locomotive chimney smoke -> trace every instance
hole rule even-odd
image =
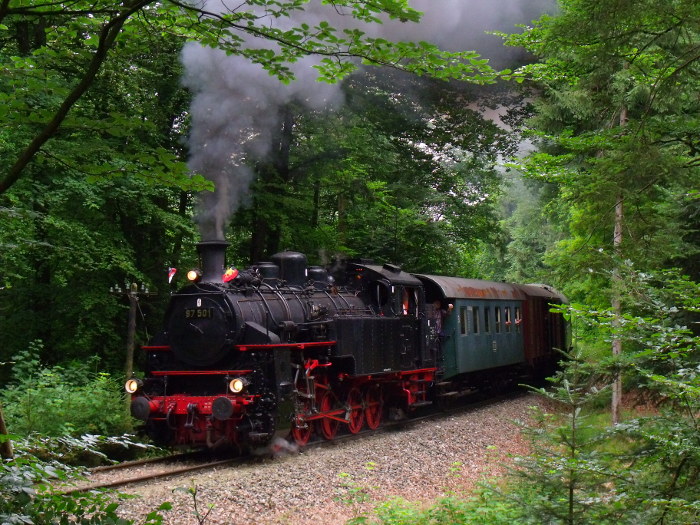
[[[226,266],[226,248],[231,244],[225,241],[213,240],[199,242],[196,246],[199,255],[202,273],[201,282],[210,283],[223,283],[223,276]]]
[[[202,238],[223,239],[226,226],[230,217],[248,196],[248,190],[254,175],[249,165],[269,154],[274,137],[282,122],[281,109],[294,100],[311,109],[338,105],[342,100],[341,87],[316,81],[317,75],[314,67],[321,59],[314,57],[302,58],[290,66],[298,80],[286,85],[255,64],[244,58],[227,55],[221,51],[191,43],[183,48],[182,59],[186,69],[182,83],[193,91],[194,97],[190,108],[191,128],[189,139],[190,169],[214,182],[217,191],[200,196],[196,217]],[[255,46],[270,45],[257,40]],[[322,19],[314,19],[310,24],[317,24]]]
[[[190,109],[191,129],[189,140],[190,168],[215,182],[216,192],[206,194],[199,199],[196,219],[203,239],[222,239],[230,217],[246,199],[254,174],[247,166],[269,154],[276,129],[280,127],[280,109],[293,101],[312,109],[333,108],[343,101],[341,86],[318,82],[315,66],[320,63],[320,57],[304,57],[289,65],[297,79],[286,85],[247,59],[191,42],[183,48],[182,58],[185,69],[183,84],[193,92],[193,101]],[[323,20],[340,30],[358,28],[369,37],[377,37],[400,41],[431,41],[450,51],[463,51],[475,49],[494,62],[496,67],[505,67],[518,51],[504,48],[500,38],[485,32],[494,30],[515,31],[515,24],[526,23],[554,5],[554,0],[500,0],[496,9],[491,0],[412,0],[409,5],[425,13],[420,24],[385,20],[383,24],[363,24],[342,13],[337,6],[313,0],[288,18],[268,16],[259,10],[260,22],[284,30],[303,23],[313,27]],[[201,4],[210,12],[234,10],[223,1],[204,0]],[[252,48],[275,47],[269,41],[240,34]],[[262,9],[243,2],[236,4],[242,9],[251,10]]]

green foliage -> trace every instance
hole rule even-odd
[[[634,341],[637,351],[627,359],[632,368],[628,373],[657,405],[658,413],[650,416],[633,419],[615,428],[614,433],[630,441],[633,445],[626,454],[621,454],[620,462],[630,465],[625,484],[619,489],[627,496],[627,509],[638,508],[647,518],[666,523],[689,523],[697,520],[700,515],[700,484],[697,479],[700,468],[700,441],[698,437],[697,413],[700,409],[700,379],[698,353],[700,337],[684,323],[696,320],[700,307],[698,284],[675,271],[666,271],[656,274],[636,273],[635,299],[641,314],[637,316],[626,316],[619,328],[619,336]],[[607,325],[605,316],[596,315],[596,319]]]
[[[523,513],[520,507],[504,498],[498,493],[486,488],[476,490],[474,496],[464,499],[453,496],[438,499],[434,504],[427,506],[397,498],[389,500],[377,506],[374,511],[374,517],[362,516],[350,520],[347,524],[408,525],[453,525],[457,524],[472,525],[511,525],[515,523],[521,523]]]
[[[497,494],[486,488],[477,490],[475,495],[463,500],[456,497],[441,498],[428,512],[429,523],[442,524],[446,525],[459,523],[471,525],[483,524],[504,525],[517,523],[522,514],[521,510],[510,502],[499,498]]]
[[[370,500],[370,491],[372,487],[367,487],[354,482],[351,475],[342,471],[338,476],[342,481],[336,490],[337,494],[334,498],[334,500],[350,505],[358,503],[363,503]]]
[[[43,339],[48,347],[42,357],[48,364],[99,354],[107,371],[123,369],[123,351],[126,332],[125,300],[108,294],[109,287],[125,280],[142,282],[161,294],[140,304],[144,316],[153,313],[154,322],[167,299],[166,267],[178,266],[183,244],[194,238],[194,228],[189,217],[191,194],[164,187],[164,178],[186,176],[183,142],[189,95],[180,85],[179,51],[183,41],[146,30],[141,30],[117,44],[98,77],[63,122],[61,130],[42,148],[42,153],[23,170],[23,177],[0,197],[0,312],[0,359],[9,360],[34,339]],[[0,161],[7,168],[40,127],[44,113],[52,113],[65,92],[78,81],[93,48],[75,35],[98,35],[101,17],[78,17],[67,11],[51,21],[37,14],[37,18],[7,15],[9,30],[0,53],[0,61],[19,57],[18,66],[0,79],[0,92],[11,94],[6,121],[0,115],[0,129],[13,129],[0,149]],[[138,323],[137,343],[147,339],[147,328],[154,332],[157,326]],[[23,37],[29,35],[29,49],[18,49]],[[203,187],[187,182],[187,188]],[[28,106],[24,96],[33,99]]]
[[[3,168],[0,179],[0,189],[4,191],[22,177],[30,176],[36,166],[57,177],[67,168],[94,177],[114,177],[130,173],[158,183],[168,182],[189,189],[203,189],[211,186],[200,177],[190,178],[184,163],[176,157],[178,147],[153,140],[154,130],[162,121],[144,116],[155,104],[149,103],[138,106],[144,97],[154,97],[153,89],[163,88],[158,82],[132,90],[135,81],[164,67],[156,52],[178,53],[171,39],[161,39],[156,44],[154,32],[142,31],[140,38],[154,41],[145,43],[155,54],[146,54],[131,42],[110,43],[109,31],[119,32],[120,26],[129,15],[128,9],[122,12],[98,9],[88,17],[91,6],[74,4],[75,11],[68,9],[52,13],[32,2],[23,2],[21,6],[9,4],[2,14],[8,26],[0,58],[8,73],[1,81],[6,111],[0,117],[0,124],[13,128],[13,137],[2,150]],[[106,88],[115,94],[129,97],[120,104],[112,104],[104,94]],[[156,95],[163,113],[172,100],[168,100],[166,88]],[[114,45],[109,62],[103,67],[107,49]],[[112,21],[111,28],[102,26],[108,20]],[[129,31],[124,31],[122,39],[128,40]],[[95,42],[100,40],[100,48],[95,50]],[[58,174],[51,168],[59,165]]]
[[[14,443],[16,458],[0,463],[0,521],[4,524],[33,524],[38,525],[61,524],[128,525],[135,522],[121,518],[116,514],[119,504],[114,502],[114,498],[106,494],[93,492],[86,493],[64,494],[52,487],[53,483],[69,481],[80,477],[79,471],[66,465],[54,456],[41,460],[36,457],[38,442],[31,440],[19,440]],[[86,443],[77,441],[72,444],[63,439],[60,443],[53,443],[44,439],[38,447],[45,452],[52,450],[62,450],[59,456],[73,456],[80,454]],[[148,514],[142,523],[150,525],[158,525],[164,522],[160,511],[171,509],[170,503],[164,503],[155,511]]]
[[[565,369],[552,379],[552,387],[535,390],[546,400],[547,412],[535,406],[530,415],[531,423],[523,424],[524,432],[531,442],[535,454],[518,458],[513,473],[517,481],[512,492],[507,495],[527,509],[525,523],[591,523],[617,519],[616,515],[610,516],[601,511],[600,504],[604,499],[613,500],[614,496],[607,493],[606,485],[617,478],[617,473],[610,463],[598,451],[604,436],[597,428],[589,423],[590,407],[603,392],[598,386],[602,380],[595,371],[599,366],[589,370],[579,356],[573,356],[567,361]],[[531,489],[536,486],[537,492]]]
[[[697,414],[700,409],[700,376],[697,353],[700,343],[699,337],[678,321],[691,318],[699,312],[698,284],[675,272],[651,274],[630,271],[626,278],[634,292],[630,297],[641,315],[626,315],[619,320],[611,310],[592,310],[573,305],[567,309],[579,322],[588,324],[599,330],[602,337],[615,337],[626,341],[630,351],[619,359],[610,358],[588,365],[577,359],[569,361],[565,370],[556,377],[552,388],[538,391],[546,400],[547,412],[538,411],[533,423],[525,426],[535,453],[519,460],[514,483],[504,490],[504,496],[521,503],[527,511],[526,523],[560,522],[573,524],[596,523],[656,523],[683,524],[696,522],[700,513],[697,503],[700,499],[700,441],[698,434]],[[608,429],[587,423],[597,408],[597,400],[618,369],[624,373],[626,384],[631,385],[656,407],[652,415],[635,417]]]
[[[109,436],[90,434],[85,434],[74,437],[69,435],[57,436],[48,436],[34,433],[24,437],[14,437],[20,449],[20,455],[28,455],[47,463],[55,462],[65,466],[93,466],[112,462],[133,456],[135,451],[141,452],[149,450],[157,450],[156,446],[135,440],[133,435],[125,434],[118,436]]]
[[[70,364],[64,367],[58,365],[49,367],[40,365],[38,359],[39,343],[16,356],[13,371],[13,381],[1,392],[7,426],[13,433],[27,435],[34,432],[52,436],[88,434],[119,434],[131,429],[130,417],[124,412],[124,404],[119,402],[123,395],[121,385],[108,374],[99,370],[99,360]]]
[[[546,283],[562,289],[569,282],[557,279],[558,275],[554,268],[545,259],[545,254],[558,242],[565,238],[568,232],[562,228],[564,209],[560,202],[551,202],[551,194],[554,185],[540,181],[522,180],[519,173],[506,179],[505,188],[500,200],[500,229],[502,237],[497,237],[497,242],[485,243],[479,250],[479,266],[482,271],[479,275],[483,278],[520,283]],[[500,250],[493,247],[502,247]]]
[[[20,181],[8,197],[11,207],[0,213],[0,261],[4,269],[0,323],[0,358],[8,360],[35,338],[45,340],[48,350],[41,357],[48,363],[82,358],[86,355],[100,355],[106,371],[123,370],[127,315],[125,298],[108,294],[110,286],[126,281],[143,283],[160,294],[140,302],[140,312],[158,322],[158,312],[167,299],[166,269],[170,266],[179,266],[179,254],[184,243],[195,237],[193,225],[182,202],[189,201],[171,190],[151,187],[140,181],[116,180],[87,184],[79,177],[67,176],[63,179],[48,181],[39,175],[32,181]],[[157,324],[138,322],[137,343],[146,340],[146,330],[156,331]]]
[[[697,199],[693,191],[700,179],[697,144],[700,107],[694,94],[700,85],[700,58],[698,54],[700,7],[692,0],[677,0],[662,7],[651,1],[566,0],[561,2],[556,16],[545,16],[519,34],[506,36],[507,43],[525,47],[540,59],[519,69],[515,75],[537,94],[526,131],[540,148],[517,165],[527,177],[555,184],[559,191],[548,199],[549,207],[561,210],[560,219],[569,235],[548,248],[543,262],[554,270],[557,281],[570,283],[565,292],[587,303],[602,305],[600,290],[611,286],[601,271],[609,268],[613,246],[613,223],[623,221],[623,242],[614,247],[619,256],[649,271],[681,263],[691,270],[697,250]],[[615,219],[617,204],[622,203],[623,217]]]

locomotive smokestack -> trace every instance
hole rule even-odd
[[[199,242],[196,246],[200,259],[200,265],[202,272],[201,282],[219,283],[223,283],[223,274],[225,270],[226,258],[226,248],[231,244],[225,241],[213,240]]]

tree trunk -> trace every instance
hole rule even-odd
[[[337,202],[337,228],[336,228],[339,245],[346,245],[347,241],[347,223],[346,219],[347,197],[341,188],[339,191]]]
[[[11,441],[5,441],[0,444],[0,457],[3,459],[10,459],[14,458]],[[8,435],[3,412],[1,404],[0,407],[0,435]]]
[[[264,249],[267,242],[266,240],[268,235],[268,225],[266,220],[260,216],[259,211],[260,204],[255,201],[253,212],[251,215],[252,219],[251,232],[251,239],[249,256],[251,264],[265,260],[265,253]]]
[[[294,122],[292,108],[285,106],[279,116],[279,123],[272,138],[272,147],[269,162],[257,164],[257,176],[260,182],[259,188],[264,192],[268,192],[268,184],[274,184],[273,189],[280,197],[285,196],[292,177],[290,166],[290,152],[293,136]],[[264,260],[280,250],[280,238],[283,231],[280,215],[278,220],[270,220],[279,212],[271,210],[267,213],[260,207],[264,205],[259,201],[255,201],[252,217],[252,229],[250,253],[251,263]],[[261,201],[265,201],[264,194]]]
[[[321,185],[320,180],[316,179],[313,184],[314,191],[313,196],[313,209],[311,219],[311,226],[318,229],[320,217],[320,201]]]
[[[620,412],[622,397],[622,383],[621,370],[616,364],[622,352],[622,342],[618,333],[622,314],[621,298],[622,290],[622,278],[620,274],[619,265],[622,254],[621,249],[624,213],[623,204],[625,199],[621,190],[616,197],[615,210],[613,245],[613,251],[615,258],[612,280],[612,292],[613,328],[614,332],[612,343],[612,353],[615,363],[615,370],[612,389],[611,416],[612,425],[620,424],[621,418]],[[624,105],[621,110],[619,122],[620,127],[625,127],[627,122],[627,109]]]
[[[616,262],[612,277],[612,290],[613,330],[616,332],[619,330],[622,312],[621,301],[621,295],[622,289],[620,272]],[[620,369],[616,366],[613,382],[612,393],[612,401],[611,412],[612,424],[616,425],[621,421],[620,410],[622,394],[622,382]],[[615,207],[615,220],[613,244],[615,256],[619,260],[621,252],[623,212],[623,196],[619,193]],[[616,363],[622,351],[622,342],[618,334],[615,333],[612,342],[612,353]]]

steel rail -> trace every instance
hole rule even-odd
[[[238,457],[214,461],[196,465],[191,465],[161,472],[147,474],[124,479],[92,484],[67,490],[59,491],[59,494],[68,495],[87,492],[95,490],[115,488],[147,481],[175,476],[189,472],[211,468],[217,466],[239,463],[250,458],[242,458]]]

